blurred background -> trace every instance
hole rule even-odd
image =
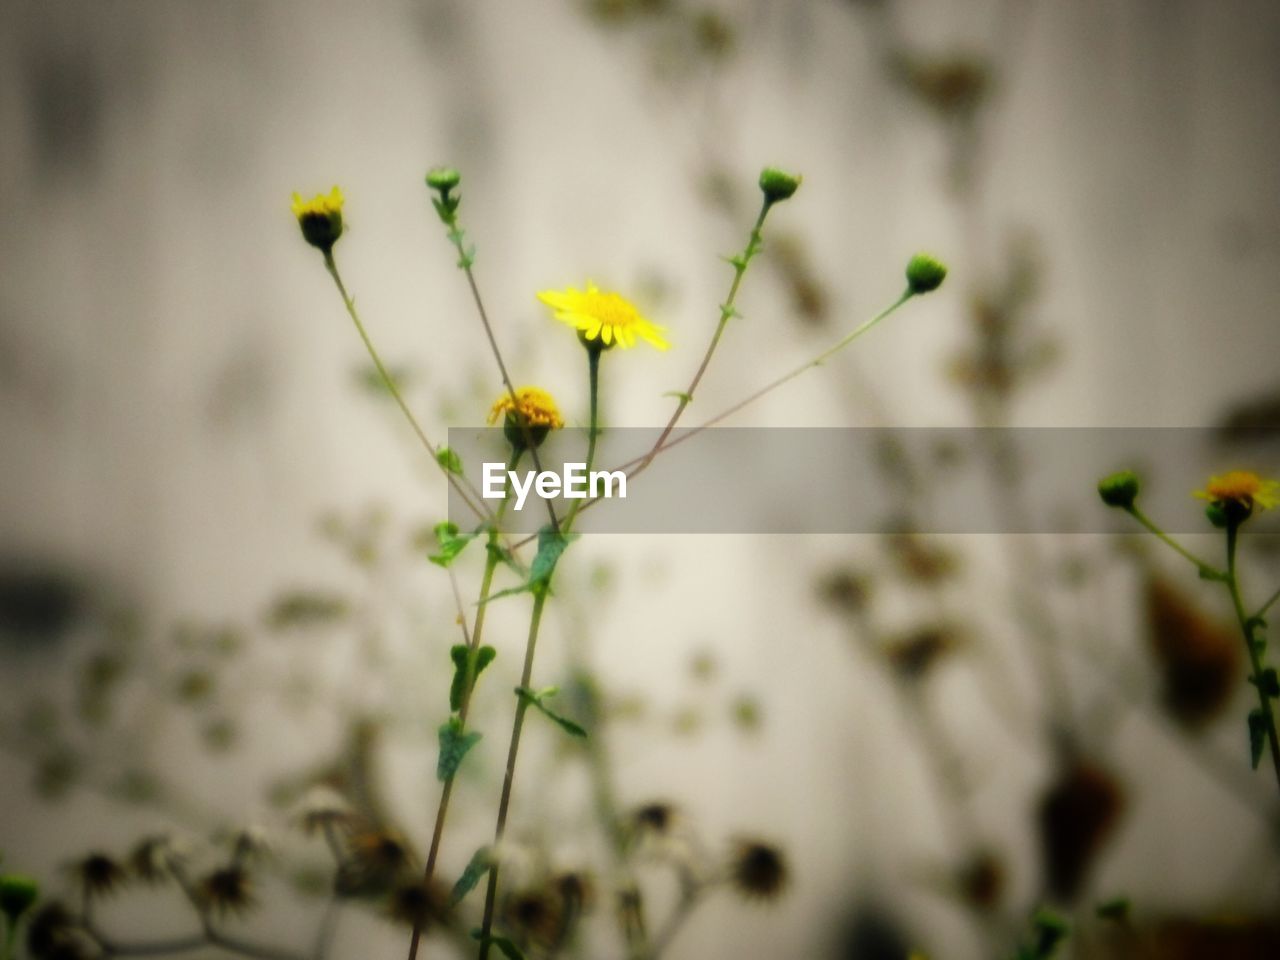
[[[162,831],[211,843],[251,823],[273,838],[246,930],[307,955],[325,895],[325,846],[290,826],[301,797],[322,782],[422,852],[436,811],[435,729],[448,714],[449,646],[458,641],[449,577],[425,561],[424,533],[445,514],[445,485],[378,384],[317,252],[302,243],[288,200],[342,185],[348,229],[335,252],[367,325],[433,439],[481,420],[501,388],[466,289],[421,180],[430,165],[456,165],[478,278],[515,380],[552,390],[573,426],[586,422],[581,349],[533,295],[590,280],[628,294],[668,330],[674,349],[611,355],[603,402],[609,426],[661,425],[696,367],[752,220],[762,165],[802,172],[803,188],[775,210],[693,414],[713,414],[824,348],[898,296],[909,255],[927,249],[951,266],[947,283],[829,363],[736,417],[738,426],[1118,426],[1208,428],[1221,438],[1223,466],[1278,470],[1240,428],[1274,425],[1280,408],[1274,290],[1280,242],[1280,8],[1266,0],[1043,3],[923,0],[588,0],[544,4],[26,2],[0,3],[0,470],[0,844],[5,868],[36,874],[50,897],[74,887],[66,865]],[[885,450],[882,475],[901,500],[882,537],[588,536],[562,562],[535,675],[598,711],[599,751],[569,748],[549,724],[531,730],[517,778],[511,836],[548,861],[599,874],[606,833],[592,819],[593,775],[605,769],[621,816],[659,804],[679,814],[683,840],[712,859],[747,836],[783,851],[787,883],[763,904],[718,890],[672,932],[667,957],[1012,957],[1034,907],[1049,902],[1074,926],[1064,956],[1277,956],[1277,801],[1267,764],[1249,773],[1244,652],[1224,594],[1145,540],[1119,537],[927,537],[929,497],[957,459],[990,457],[992,495],[1020,503],[1017,457],[999,448],[938,450],[922,462]],[[500,657],[477,694],[474,723],[486,736],[467,761],[440,862],[450,883],[491,833],[528,603],[495,605],[488,631]],[[101,914],[123,940],[193,927],[179,896],[127,887]],[[329,954],[398,957],[408,936],[373,902],[344,908]],[[678,907],[680,866],[669,851],[637,862],[655,929]],[[565,955],[623,956],[605,890]],[[1262,536],[1245,544],[1245,590],[1259,605],[1280,582],[1280,554]],[[1199,474],[1147,478],[1175,491],[1203,485]],[[474,597],[480,561],[455,568]]]

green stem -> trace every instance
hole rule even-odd
[[[486,549],[486,561],[480,589],[475,622],[467,641],[472,652],[478,650],[482,642],[489,597],[499,558],[499,534],[496,526],[489,531]],[[434,826],[431,843],[424,870],[424,883],[428,883],[433,879],[457,771],[443,783]],[[475,679],[474,672],[474,656],[469,658],[458,717],[465,732]],[[416,960],[422,932],[420,921],[415,920],[407,960]],[[516,468],[520,458],[520,452],[513,452],[507,464],[508,471]],[[508,501],[505,496],[497,510],[496,523],[500,524]]]
[[[1251,682],[1256,687],[1278,787],[1280,789],[1280,743],[1270,696],[1263,681],[1264,669],[1262,654],[1253,638],[1253,628],[1243,603],[1236,568],[1238,523],[1229,523],[1227,527],[1227,570],[1225,579],[1242,632],[1251,667]]]
[[[457,222],[456,214],[451,213],[443,220],[449,228],[448,237],[460,256],[458,264],[467,281],[472,298],[512,405],[512,411],[518,422],[525,447],[530,451],[536,472],[542,473],[542,466],[527,418],[521,412],[515,388],[500,350],[471,265],[472,258],[465,248],[464,236]],[[559,521],[551,500],[547,498],[546,504],[552,529],[559,531]]]
[[[598,344],[586,343],[589,368],[589,386],[590,420],[585,468],[588,481],[594,464],[599,427],[599,372],[600,360],[603,350]],[[578,513],[585,502],[585,498],[574,501],[564,524],[564,532],[569,532]]]
[[[1254,615],[1252,619],[1261,620],[1267,612],[1280,598],[1280,588],[1278,588],[1270,597],[1257,611]]]
[[[387,370],[363,324],[341,277],[331,251],[325,251],[324,256],[325,267],[334,281],[349,315],[382,381],[397,404],[419,440],[445,475],[446,479],[471,510],[480,518],[492,520],[492,514],[487,508],[479,506],[462,486],[455,475],[438,461],[438,447],[432,443],[406,403],[396,383]]]
[[[653,447],[643,459],[640,469],[644,469],[660,450],[664,442],[674,429],[689,404],[707,369],[729,322],[735,315],[735,303],[738,292],[750,261],[760,249],[762,242],[762,229],[772,203],[765,199],[753,227],[746,247],[743,252],[731,260],[735,273],[726,299],[720,308],[720,317],[704,355],[687,389],[681,394],[676,408]]]
[[[518,698],[494,835],[493,848],[497,851],[504,838],[513,785],[515,768],[524,720],[528,705],[527,698]],[[535,593],[529,628],[521,679],[521,687],[527,689],[531,688],[533,662],[542,615],[547,595],[546,588],[540,588]],[[490,941],[500,867],[498,863],[494,861],[489,873],[480,939],[479,960],[488,960]]]
[[[669,431],[664,431],[657,444],[645,455],[628,462],[619,468],[624,470],[634,468],[630,476],[640,473],[658,453],[671,449],[724,420],[811,369],[821,365],[905,304],[914,294],[908,290],[892,304],[879,313],[856,328],[835,344],[812,359],[757,390],[709,420],[689,430],[670,442],[664,442]]]
[[[1210,579],[1222,580],[1226,575],[1208,563],[1193,554],[1161,529],[1152,521],[1135,505],[1131,505],[1126,511],[1151,533],[1180,555],[1196,566],[1203,577]]]

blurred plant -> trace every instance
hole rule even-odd
[[[1127,513],[1177,554],[1194,565],[1202,579],[1221,583],[1229,594],[1250,663],[1249,683],[1256,689],[1259,705],[1249,713],[1247,722],[1252,766],[1256,769],[1265,751],[1269,750],[1278,788],[1280,784],[1280,737],[1277,732],[1273,702],[1280,697],[1280,685],[1275,668],[1267,666],[1266,614],[1280,598],[1280,587],[1260,606],[1250,614],[1244,602],[1237,567],[1237,556],[1240,530],[1256,512],[1273,508],[1280,502],[1280,481],[1265,479],[1249,470],[1236,470],[1219,476],[1211,477],[1203,490],[1195,491],[1195,496],[1208,502],[1205,512],[1210,523],[1224,533],[1226,559],[1225,568],[1219,568],[1199,558],[1162,530],[1138,505],[1141,489],[1139,478],[1131,471],[1116,473],[1101,480],[1098,485],[1099,496],[1107,506]],[[1200,640],[1201,649],[1211,642]]]

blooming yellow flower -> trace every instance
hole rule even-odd
[[[1245,470],[1234,470],[1222,475],[1211,477],[1204,490],[1195,491],[1194,495],[1199,498],[1220,504],[1231,502],[1250,510],[1255,504],[1264,510],[1274,508],[1280,501],[1280,481],[1262,478],[1254,472]]]
[[[585,293],[572,287],[561,291],[542,291],[537,294],[538,298],[552,309],[555,318],[577,329],[586,342],[600,341],[606,348],[616,343],[626,348],[633,346],[638,336],[660,350],[668,350],[669,344],[661,335],[666,329],[654,324],[642,316],[634,305],[617,293],[600,291],[594,284],[588,283]]]
[[[517,389],[516,394],[520,412],[530,427],[540,427],[552,429],[562,428],[564,423],[558,408],[550,394],[540,388],[527,386]],[[502,416],[516,409],[516,405],[512,400],[510,393],[504,393],[494,404],[488,417],[488,423],[493,424]]]
[[[343,218],[342,211],[344,200],[341,190],[335,185],[329,194],[318,194],[310,200],[304,200],[298,193],[294,192],[291,208],[308,243],[326,252],[330,251],[343,231]]]

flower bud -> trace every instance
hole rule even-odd
[[[1136,475],[1131,471],[1121,471],[1102,479],[1098,484],[1098,491],[1103,502],[1109,506],[1127,510],[1132,508],[1140,491],[1140,484]]]
[[[329,194],[318,194],[310,200],[304,201],[298,193],[293,194],[292,209],[306,242],[327,254],[331,252],[333,246],[343,233],[344,225],[342,213],[344,198],[340,189],[335,185]]]
[[[0,911],[7,917],[10,929],[14,927],[19,919],[37,901],[39,894],[39,886],[33,878],[18,874],[6,874],[0,877]]]
[[[802,176],[787,173],[777,168],[769,167],[760,172],[759,185],[765,197],[766,203],[771,204],[789,199],[796,192],[802,181]]]
[[[425,181],[428,187],[439,192],[443,195],[447,195],[451,190],[457,187],[460,181],[460,172],[450,167],[434,167],[426,173]]]
[[[909,292],[913,295],[928,293],[940,287],[947,273],[947,267],[936,259],[926,254],[917,254],[911,258],[906,269],[906,276]]]

